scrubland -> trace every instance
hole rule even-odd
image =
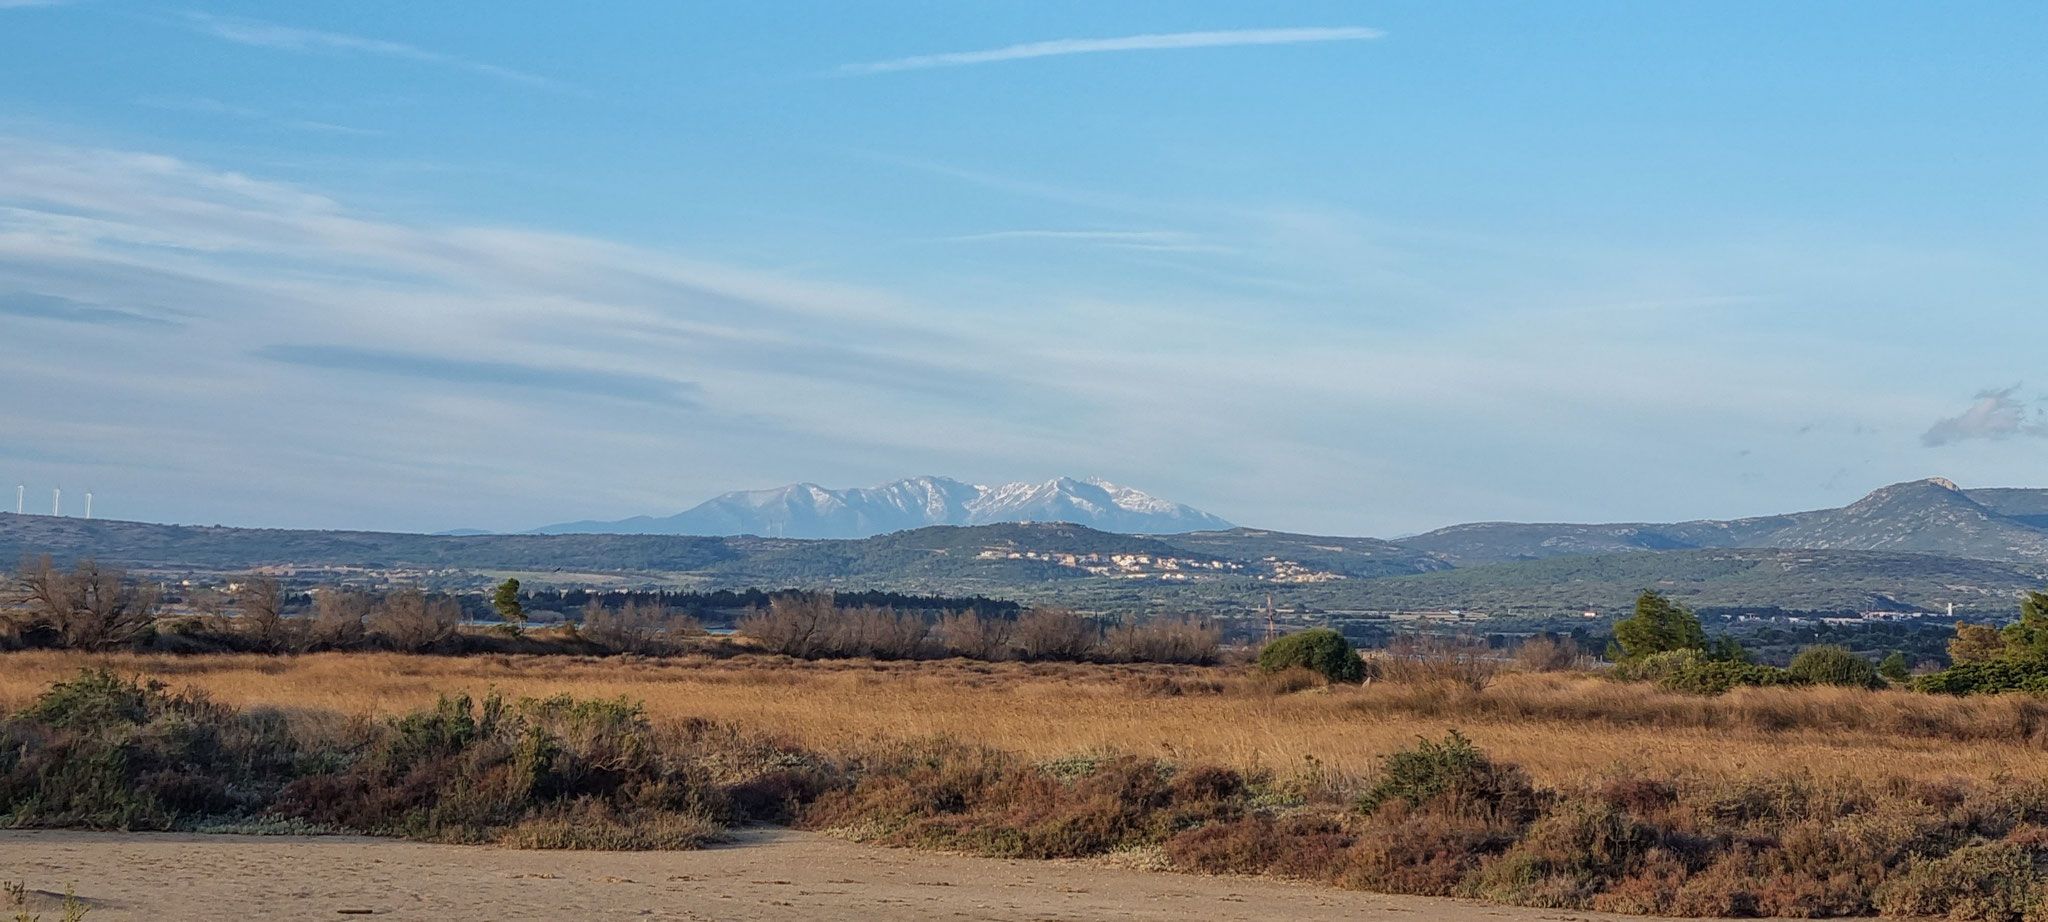
[[[509,697],[629,698],[656,720],[703,718],[770,732],[799,745],[831,751],[874,742],[944,736],[1040,759],[1104,750],[1290,775],[1302,771],[1370,773],[1384,754],[1455,726],[1499,759],[1519,764],[1541,783],[1571,783],[1622,771],[1719,779],[1810,773],[1821,777],[1994,779],[2048,775],[2048,703],[2028,696],[1948,697],[1905,692],[1826,688],[1747,688],[1708,698],[1569,672],[1500,675],[1478,690],[1450,681],[1325,686],[1235,667],[942,662],[810,661],[755,655],[724,658],[435,657],[389,654],[163,656],[25,650],[0,658],[0,709],[18,709],[50,684],[92,665],[201,690],[225,705],[281,709],[297,721],[330,721],[357,715],[390,715],[432,705],[443,693],[498,691]]]
[[[1572,671],[1471,676],[1388,673],[1362,686],[1326,685],[1304,673],[1261,674],[1247,667],[792,659],[773,655],[438,657],[382,653],[191,656],[31,651],[0,655],[0,709],[12,714],[0,759],[0,822],[20,826],[341,830],[441,841],[575,848],[690,848],[741,822],[783,823],[880,843],[1032,859],[1116,854],[1181,871],[1278,875],[1379,892],[1468,896],[1533,906],[1687,915],[1943,915],[1957,919],[2041,919],[2048,895],[2048,703],[2024,694],[1963,698],[1860,688],[1758,687],[1699,697]],[[131,707],[132,694],[108,677],[149,676],[165,684]]]

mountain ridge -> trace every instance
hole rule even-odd
[[[1726,548],[1846,550],[1936,554],[1966,558],[2036,563],[2048,561],[2048,489],[2010,488],[1965,489],[1944,478],[1935,477],[1884,486],[1844,507],[1726,520],[1697,520],[1669,523],[1635,522],[1601,524],[1489,522],[1456,524],[1401,540],[1402,546],[1438,555],[1465,566],[1620,552]]]
[[[727,492],[669,517],[638,516],[622,520],[565,522],[532,530],[529,534],[611,533],[726,536],[748,534],[811,539],[855,539],[938,525],[966,526],[1029,521],[1069,522],[1123,534],[1162,534],[1231,528],[1231,523],[1208,513],[1101,479],[1056,478],[1045,482],[1015,482],[986,487],[935,475],[898,479],[874,487],[833,489],[807,482],[762,490]]]

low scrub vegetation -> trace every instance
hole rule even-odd
[[[1619,766],[1547,782],[1455,730],[1417,738],[1368,765],[1309,761],[1289,769],[1096,748],[1043,756],[966,738],[857,734],[832,747],[768,736],[759,728],[650,712],[629,698],[455,693],[394,717],[356,717],[219,704],[204,694],[94,668],[57,682],[0,719],[0,827],[350,831],[437,841],[551,848],[688,848],[713,840],[735,822],[788,823],[870,841],[1010,857],[1085,857],[1140,849],[1189,872],[1270,874],[1380,892],[1451,895],[1552,908],[1674,915],[1939,916],[1960,920],[2039,919],[2048,884],[2048,785],[2029,776],[1971,779],[1775,770],[1721,778]],[[1336,713],[1389,715],[1443,705],[1471,720],[1574,721],[1594,740],[1602,722],[1740,731],[1747,725],[1858,729],[1886,720],[1933,738],[1980,732],[2031,744],[2048,724],[2048,712],[2015,724],[2003,703],[1844,688],[1748,688],[1709,698],[1565,677],[1470,685],[1378,683],[1332,703]],[[1082,668],[1013,663],[1014,670]],[[1125,702],[1153,694],[1131,685]],[[1531,689],[1555,689],[1549,706]]]
[[[750,789],[762,775],[800,756],[718,725],[698,721],[657,731],[636,705],[623,701],[448,696],[432,708],[389,719],[348,721],[327,732],[296,731],[274,710],[227,708],[194,691],[172,692],[162,683],[124,679],[104,670],[89,670],[51,687],[32,704],[0,721],[0,826],[167,830],[270,825],[282,829],[347,831],[446,842],[491,842],[553,848],[684,848],[704,843],[757,806]]]

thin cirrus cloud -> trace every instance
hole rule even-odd
[[[511,82],[540,87],[553,87],[558,85],[551,79],[496,65],[471,60],[402,43],[346,34],[288,26],[264,21],[187,11],[185,15],[188,22],[201,32],[223,40],[250,46],[305,53],[346,53],[387,57],[460,69]]]
[[[1237,249],[1205,242],[1199,235],[1175,231],[1021,230],[1008,230],[964,235],[947,238],[954,242],[969,243],[1012,241],[1039,241],[1072,243],[1142,251],[1204,253],[1234,253]]]
[[[205,97],[147,96],[136,100],[137,105],[168,111],[183,112],[224,117],[296,131],[343,135],[376,136],[385,134],[380,131],[306,119],[273,116],[265,111]]]
[[[324,344],[281,344],[262,347],[251,352],[256,358],[303,367],[484,386],[533,388],[687,408],[694,406],[697,387],[693,382],[675,381],[652,376],[585,369],[453,358],[443,356]]]
[[[1112,38],[1072,38],[1017,44],[991,49],[923,55],[845,65],[840,72],[853,75],[866,75],[913,70],[961,66],[1048,57],[1098,53],[1369,40],[1385,37],[1382,30],[1362,27],[1301,27],[1293,28],[1224,30],[1145,34]]]

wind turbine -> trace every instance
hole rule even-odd
[[[61,488],[53,488],[53,517],[61,515]]]
[[[86,504],[85,509],[85,520],[91,520],[92,516],[93,493],[88,491],[85,495]]]
[[[23,514],[25,493],[25,484],[19,484],[17,488],[17,506],[16,515]]]

